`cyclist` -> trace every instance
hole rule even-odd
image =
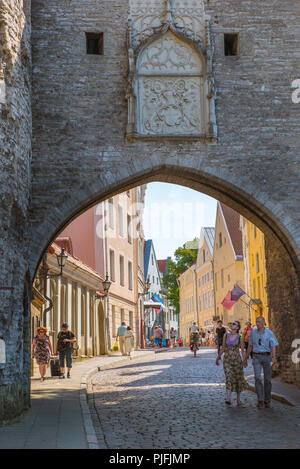
[[[199,348],[199,339],[200,335],[199,333],[199,329],[195,321],[189,330],[190,340],[190,347],[191,351],[194,351],[194,346],[196,346],[196,350],[200,349]]]

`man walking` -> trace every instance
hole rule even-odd
[[[72,359],[73,343],[77,341],[76,337],[72,332],[68,330],[68,323],[63,323],[61,327],[61,331],[59,332],[57,337],[56,356],[59,351],[60,375],[60,379],[65,379],[65,358],[68,371],[67,372],[67,378],[71,378],[70,374],[72,366]]]
[[[120,350],[123,356],[126,355],[125,350],[125,334],[127,330],[126,324],[123,320],[122,325],[118,327],[117,331],[117,335],[116,339],[118,340],[119,339]]]
[[[273,332],[265,327],[265,319],[259,316],[256,320],[256,327],[254,327],[250,335],[249,343],[243,366],[247,367],[247,360],[252,350],[253,352],[253,365],[255,377],[255,386],[258,399],[257,407],[261,408],[265,405],[266,409],[270,407],[272,383],[272,376],[271,361],[273,365],[276,361],[276,346],[278,346],[278,342]],[[264,383],[263,385],[261,374],[263,368],[264,376]]]
[[[226,332],[226,328],[223,325],[222,320],[218,320],[217,323],[216,332],[215,330],[217,341],[218,351],[218,355],[221,347],[223,342],[223,337]]]

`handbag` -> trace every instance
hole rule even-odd
[[[118,343],[116,340],[115,343],[113,347],[113,351],[116,352],[114,351],[119,351],[119,348]]]

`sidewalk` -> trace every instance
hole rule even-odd
[[[31,387],[31,408],[21,416],[11,425],[0,427],[0,449],[77,449],[98,448],[97,441],[86,401],[86,379],[100,369],[104,369],[131,360],[139,360],[151,356],[155,357],[154,351],[135,351],[133,357],[124,357],[120,354],[116,354],[88,359],[73,366],[71,379],[48,378],[42,383],[38,377],[33,377]],[[47,377],[51,375],[48,368]]]
[[[300,389],[295,385],[281,382],[279,378],[272,378],[272,399],[283,403],[287,405],[300,407]],[[254,374],[249,374],[251,375],[246,376],[247,381],[250,389],[255,392],[255,385]]]

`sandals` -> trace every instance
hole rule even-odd
[[[227,400],[225,400],[225,402],[227,405],[231,405],[231,401]]]

